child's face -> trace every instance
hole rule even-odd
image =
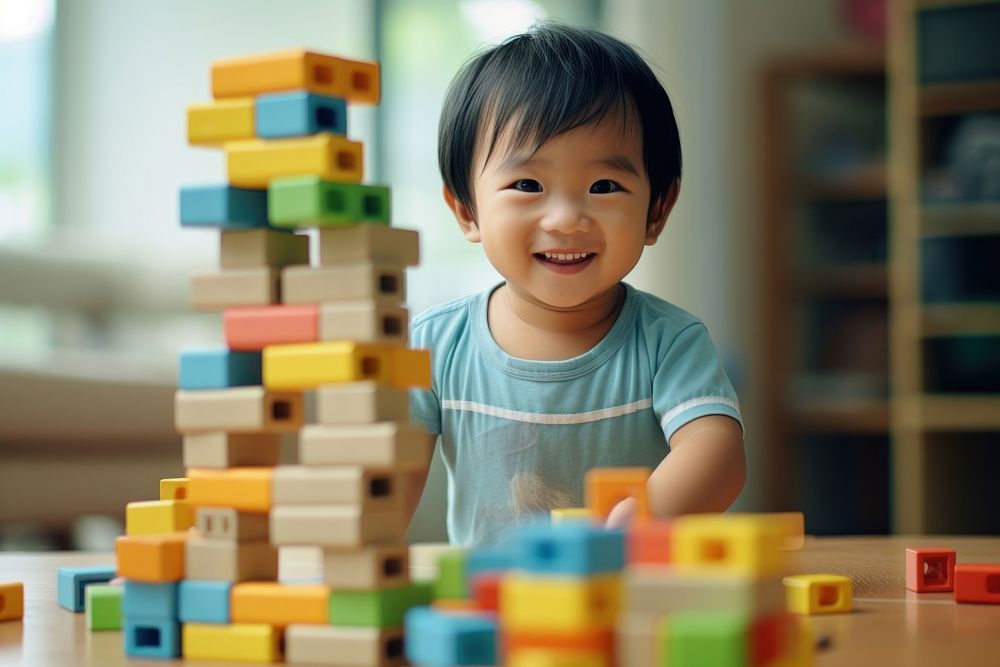
[[[606,121],[598,125],[584,126],[553,137],[532,154],[530,146],[518,151],[508,152],[509,137],[501,137],[487,162],[484,149],[474,165],[473,178],[475,217],[446,192],[446,197],[469,241],[482,243],[488,259],[514,291],[559,309],[582,305],[609,292],[635,267],[645,245],[654,243],[665,220],[665,212],[647,228],[651,189],[644,170],[641,139],[639,131],[623,132],[619,123]]]

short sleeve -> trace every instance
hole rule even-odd
[[[699,322],[687,326],[679,332],[672,342],[665,346],[658,359],[653,378],[653,408],[668,443],[673,434],[681,427],[694,419],[709,415],[723,415],[731,417],[739,422],[742,430],[743,424],[736,393],[722,366],[716,349],[704,325]]]
[[[429,338],[426,327],[417,325],[411,325],[410,334],[410,346],[416,348],[431,348],[432,385],[430,389],[414,389],[410,391],[411,415],[411,421],[423,424],[429,433],[441,433],[441,418],[440,403],[437,390],[439,377],[437,360],[435,356],[437,352],[425,338]]]

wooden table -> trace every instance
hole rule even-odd
[[[944,537],[933,538],[876,537],[870,538],[808,538],[804,549],[793,557],[793,571],[850,575],[854,582],[855,610],[849,614],[810,617],[809,622],[825,647],[816,650],[816,666],[996,667],[1000,664],[1000,606],[954,604],[951,594],[913,594],[904,589],[904,547],[909,546],[942,546],[956,549],[959,562],[1000,562],[1000,538]],[[0,581],[15,579],[26,582],[26,612],[23,622],[0,622],[0,666],[61,667],[84,665],[93,667],[186,665],[202,667],[209,664],[192,661],[124,660],[121,632],[88,632],[82,614],[71,614],[56,604],[56,571],[58,567],[111,563],[112,556],[74,553],[48,554],[0,554]],[[305,578],[317,573],[317,564],[309,550],[290,550],[282,552],[281,571],[283,579]]]

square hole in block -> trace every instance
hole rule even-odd
[[[135,645],[138,647],[159,647],[161,643],[161,633],[159,628],[155,627],[149,627],[139,626],[134,629]]]
[[[334,79],[334,72],[333,68],[325,65],[317,65],[312,68],[313,80],[318,83],[326,85],[333,83]]]
[[[272,416],[275,421],[283,421],[290,420],[294,414],[294,410],[290,401],[281,400],[277,400],[272,403]]]
[[[490,655],[494,652],[493,643],[493,638],[489,633],[479,632],[472,632],[474,633],[461,634],[456,637],[457,656],[462,662],[455,664],[473,664],[478,661],[483,656]]]
[[[540,560],[546,562],[551,562],[555,560],[558,555],[558,545],[552,540],[542,540],[536,544],[535,549],[536,557]]]
[[[382,498],[392,496],[392,482],[390,477],[375,477],[370,480],[370,495],[374,498]]]
[[[315,122],[318,127],[332,129],[337,127],[337,113],[335,109],[325,106],[320,106],[315,109]]]
[[[939,556],[929,556],[924,560],[923,569],[924,582],[927,584],[945,584],[948,580],[948,561],[947,557]]]
[[[356,91],[366,91],[370,89],[372,84],[371,82],[371,78],[366,72],[360,71],[352,72],[351,81],[352,88]]]
[[[355,168],[356,160],[354,153],[347,151],[338,151],[336,157],[337,168],[344,170],[349,170]]]
[[[721,562],[726,560],[728,553],[726,541],[722,539],[704,538],[699,543],[699,553],[702,561],[713,562]]]
[[[383,211],[382,200],[381,198],[377,196],[367,195],[362,197],[362,209],[365,216],[377,217],[381,216]]]
[[[329,211],[341,213],[345,210],[345,198],[342,191],[338,189],[331,189],[326,193],[325,202],[325,208]]]
[[[174,494],[174,500],[183,500],[187,498],[187,491],[186,487],[180,486],[175,489]]]
[[[400,335],[403,330],[402,323],[400,319],[396,317],[385,317],[382,321],[382,330],[384,335],[391,336]]]
[[[201,518],[201,531],[206,535],[213,533],[213,518],[209,515],[203,515]]]
[[[376,376],[379,372],[380,365],[378,358],[365,356],[361,360],[361,372],[364,377],[371,377]]]
[[[991,574],[986,577],[985,586],[987,593],[992,594],[1000,594],[1000,574]]]
[[[385,644],[384,653],[387,658],[398,658],[404,656],[404,640],[400,637],[395,637],[388,640]]]
[[[388,557],[383,563],[383,571],[386,576],[396,576],[402,574],[403,570],[403,563],[401,558],[397,557]]]
[[[834,606],[838,603],[840,596],[838,587],[831,585],[818,585],[817,597],[818,603],[821,607],[827,607]]]
[[[379,275],[379,292],[383,294],[394,294],[398,293],[399,285],[399,281],[397,275],[385,274]]]
[[[230,528],[229,521],[227,517],[223,517],[219,519],[221,524],[220,531],[222,535],[230,535]]]

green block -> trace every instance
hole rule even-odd
[[[694,667],[747,667],[750,655],[749,646],[750,638],[749,633],[750,619],[746,614],[731,612],[692,612],[673,613],[661,627],[660,641],[663,648],[662,655],[668,655],[667,664]]]
[[[361,627],[376,627],[382,629],[402,627],[404,615],[409,608],[429,604],[432,598],[432,584],[428,582],[413,582],[401,587],[364,591],[332,591],[329,604],[331,625]]]
[[[438,573],[434,583],[433,594],[435,599],[468,599],[468,594],[466,582],[466,551],[461,551],[444,552],[438,559]]]
[[[85,587],[85,616],[87,628],[92,631],[117,630],[122,630],[122,603],[124,587],[120,585],[102,584],[92,584]]]
[[[313,226],[342,226],[362,223],[390,225],[390,200],[389,187],[327,181],[314,177],[278,178],[271,182],[268,192],[268,215],[270,224],[275,227],[294,228]]]

